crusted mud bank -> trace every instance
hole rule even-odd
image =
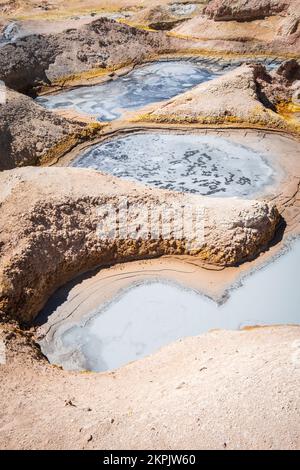
[[[82,0],[74,0],[70,1],[62,0],[28,0],[24,1],[16,0],[0,0],[0,12],[7,17],[21,17],[38,18],[42,20],[46,20],[50,18],[68,18],[76,14],[81,15],[95,14],[100,13],[107,14],[111,14],[130,11],[134,12],[149,7],[149,0],[85,0],[83,3]],[[181,5],[185,6],[186,4],[195,3],[205,4],[209,0],[198,0],[189,2],[185,0],[174,0],[173,2],[169,0],[150,0],[153,7],[160,5],[170,5],[178,10]]]
[[[189,91],[170,100],[144,109],[134,120],[167,123],[227,124],[234,125],[243,124],[266,128],[274,128],[299,132],[299,122],[295,119],[286,120],[280,106],[285,107],[296,95],[299,88],[300,67],[296,60],[292,60],[280,66],[276,72],[268,73],[263,65],[244,65],[228,73],[209,82],[203,83]]]
[[[207,262],[218,265],[232,265],[254,257],[273,239],[279,218],[278,212],[273,205],[263,202],[243,200],[213,200],[197,196],[183,195],[148,189],[88,170],[54,168],[48,169],[37,169],[27,168],[0,174],[1,188],[1,280],[0,309],[7,317],[12,316],[25,321],[32,320],[49,296],[57,287],[76,275],[98,265],[108,265],[118,262],[170,254],[192,254]],[[185,205],[192,204],[204,209],[204,239],[195,250],[190,248],[185,238],[181,239],[175,235],[165,239],[144,238],[138,234],[144,229],[135,220],[136,215],[134,211],[129,216],[129,222],[135,229],[137,237],[106,239],[98,228],[103,219],[99,211],[104,204],[119,208],[120,197],[125,197],[129,206],[140,204],[151,204],[154,211],[159,211],[163,201],[169,204]],[[119,230],[124,230],[125,220],[119,220]],[[175,212],[170,220],[176,221]]]
[[[0,171],[10,169],[21,166],[36,165],[44,164],[62,156],[77,144],[93,136],[102,126],[96,123],[90,124],[64,118],[48,111],[35,103],[31,98],[13,91],[2,86],[1,90],[5,97],[4,103],[0,104]]]
[[[139,30],[106,18],[101,18],[80,28],[67,30],[56,34],[31,35],[18,39],[14,43],[5,45],[0,48],[0,79],[4,81],[8,87],[20,91],[25,91],[39,85],[63,84],[65,80],[69,79],[73,76],[93,76],[135,61],[141,61],[149,56],[175,48],[176,40],[166,37],[162,34]]]

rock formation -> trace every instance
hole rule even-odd
[[[26,321],[31,321],[54,290],[76,275],[96,266],[168,254],[191,254],[210,263],[221,265],[233,265],[256,256],[274,236],[278,220],[278,213],[274,205],[263,202],[236,199],[232,200],[202,197],[151,189],[88,170],[69,168],[26,168],[0,173],[0,203],[1,207],[0,230],[0,310],[5,314]],[[203,210],[203,238],[195,248],[191,248],[187,239],[174,235],[170,237],[142,237],[143,227],[133,211],[128,217],[127,224],[133,228],[134,236],[104,239],[100,236],[109,232],[99,230],[99,225],[106,219],[98,214],[102,206],[119,209],[120,200],[126,198],[128,207],[150,204],[157,216],[163,203],[197,207]],[[123,233],[126,228],[126,217],[118,222],[119,233]],[[178,211],[173,216],[171,223],[176,223]]]
[[[282,12],[287,11],[290,4],[290,0],[212,0],[205,8],[204,12],[208,17],[217,21],[251,21],[275,15]]]
[[[257,77],[257,81],[258,87],[261,93],[261,100],[265,99],[274,108],[281,103],[292,101],[296,91],[300,91],[300,65],[294,58],[281,64],[278,69],[262,77]]]
[[[4,87],[0,90],[3,99],[0,102],[0,171],[14,168],[20,166],[43,164],[63,155],[67,151],[82,140],[92,135],[93,132],[97,130],[97,125],[93,127],[73,122],[43,108],[35,103],[33,99]]]
[[[0,80],[4,81],[7,86],[18,91],[24,91],[40,84],[47,85],[58,82],[63,82],[68,77],[88,73],[92,71],[102,71],[110,67],[118,66],[142,60],[147,57],[160,51],[168,50],[172,41],[161,34],[136,29],[105,18],[101,18],[80,28],[67,30],[61,33],[45,35],[41,34],[31,35],[18,39],[12,44],[3,45],[0,49]]]
[[[287,10],[287,14],[283,19],[281,23],[280,27],[278,31],[278,35],[283,37],[287,36],[288,37],[293,35],[298,32],[297,31],[299,27],[300,19],[300,3],[298,2],[291,2],[289,9]]]

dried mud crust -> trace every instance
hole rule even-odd
[[[74,15],[84,15],[100,13],[114,13],[131,11],[135,12],[143,8],[148,8],[149,4],[149,0],[85,0],[83,3],[82,0],[0,0],[0,11],[6,18],[20,16],[20,17],[45,19],[54,18],[67,18]],[[151,0],[151,4],[154,6],[158,5],[188,3],[188,2],[180,0],[172,2],[169,0]],[[200,0],[200,4],[207,3],[208,0]],[[190,2],[194,4],[193,0]]]
[[[166,5],[162,5],[150,6],[134,13],[130,19],[130,23],[138,25],[145,25],[154,30],[170,30],[179,24],[194,16],[203,9],[203,3],[184,2],[180,3],[175,1]]]

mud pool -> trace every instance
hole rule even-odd
[[[177,95],[201,83],[214,78],[217,74],[205,67],[189,61],[160,61],[137,68],[130,73],[124,76],[100,85],[84,87],[81,87],[57,94],[36,98],[39,103],[49,109],[75,109],[76,111],[96,116],[99,121],[111,121],[121,117],[125,110],[135,110],[143,107],[148,104],[168,99]]]
[[[190,89],[199,84],[208,81],[248,61],[246,59],[227,61],[223,60],[200,58],[182,60],[162,60],[144,65],[123,76],[118,77],[105,83],[98,85],[78,87],[67,91],[36,98],[37,102],[48,109],[70,109],[93,116],[100,121],[108,122],[122,117],[125,111],[132,111],[140,109],[149,104],[169,99]],[[257,58],[256,62],[264,64],[268,70],[275,68],[282,62],[277,59],[269,59]]]
[[[136,180],[144,184],[170,190],[206,195],[247,197],[258,193],[266,186],[272,183],[273,170],[260,154],[249,148],[222,137],[192,134],[158,133],[134,134],[109,141],[93,147],[75,159],[71,165],[77,167],[94,169],[130,180]]]
[[[72,290],[67,299],[52,311],[61,319],[48,328],[48,333],[40,343],[43,351],[51,363],[62,365],[65,369],[102,371],[116,368],[122,365],[149,355],[165,345],[185,337],[198,335],[212,329],[239,329],[247,326],[281,324],[300,324],[300,295],[298,269],[300,258],[300,239],[292,243],[289,249],[272,262],[243,279],[241,286],[237,286],[228,293],[227,300],[220,305],[196,291],[186,289],[176,284],[156,280],[136,285],[121,292],[113,301],[84,314],[77,322],[69,316],[63,321],[63,311],[72,297]],[[84,304],[90,300],[83,292],[76,300],[79,308],[84,310]],[[56,293],[50,301],[48,308],[60,303]]]

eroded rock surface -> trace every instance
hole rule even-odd
[[[182,195],[158,190],[152,190],[89,170],[53,168],[44,169],[25,168],[1,173],[0,178],[0,200],[1,208],[0,231],[0,309],[3,313],[27,321],[32,320],[54,289],[76,275],[96,266],[168,254],[192,254],[205,261],[219,265],[232,265],[253,257],[259,253],[274,236],[278,220],[278,213],[274,205],[262,202],[236,199],[209,199],[199,196]],[[192,204],[203,209],[204,227],[203,238],[196,248],[191,248],[186,239],[175,235],[168,237],[142,237],[144,228],[136,218],[134,208],[138,205],[150,204],[155,214],[160,211],[164,202],[179,206]],[[119,208],[120,198],[133,208],[128,217],[120,220],[118,225],[122,234],[128,225],[134,228],[135,237],[107,238],[107,231],[98,227],[106,220],[98,212],[106,203],[111,208]],[[169,219],[176,224],[178,211]]]
[[[166,37],[160,33],[138,30],[106,18],[102,18],[77,29],[71,29],[55,34],[37,34],[18,39],[12,44],[8,44],[0,48],[0,77],[9,87],[20,91],[25,90],[39,84],[49,85],[54,82],[64,81],[66,77],[85,73],[95,69],[105,70],[106,68],[139,61],[152,54],[169,49],[172,39]]]
[[[261,96],[261,100],[267,102],[274,107],[282,102],[288,102],[292,100],[296,90],[300,90],[300,66],[298,60],[292,59],[281,64],[276,71],[261,77],[256,78]]]
[[[216,21],[230,21],[234,20],[239,21],[250,21],[275,15],[282,12],[287,11],[288,7],[290,6],[291,0],[212,0],[205,9],[205,14]]]
[[[52,159],[62,155],[77,143],[84,139],[93,132],[93,129],[84,124],[80,124],[66,119],[46,110],[35,103],[33,99],[4,87],[0,87],[3,99],[0,102],[0,171],[10,169],[21,166],[33,165],[37,165],[48,162]]]

